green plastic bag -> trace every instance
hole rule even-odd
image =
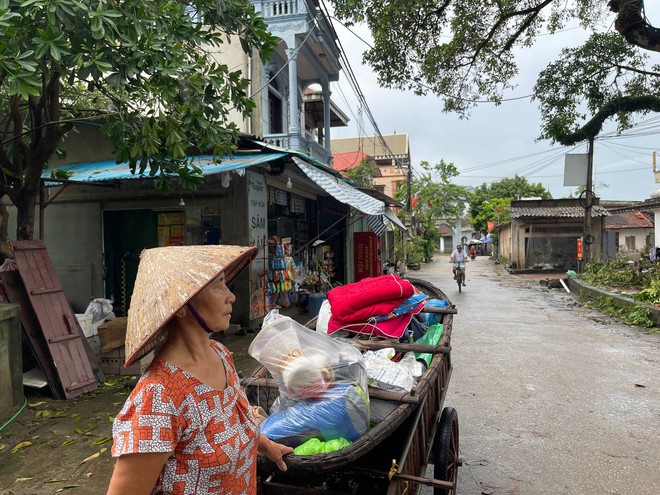
[[[341,436],[339,438],[324,442],[317,438],[312,438],[308,440],[294,449],[294,454],[299,455],[309,455],[321,453],[327,453],[336,451],[348,446],[351,442]]]
[[[437,345],[441,338],[443,334],[444,329],[443,324],[435,324],[428,328],[425,334],[420,338],[413,343],[423,345]],[[419,360],[423,360],[426,364],[427,368],[429,366],[433,355],[429,353],[415,353],[415,358]]]

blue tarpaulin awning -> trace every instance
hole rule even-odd
[[[76,182],[97,182],[106,181],[156,178],[158,174],[150,177],[148,168],[144,174],[131,173],[128,163],[117,163],[113,161],[100,161],[98,162],[89,162],[73,163],[45,169],[42,174],[46,186],[60,186],[59,181],[48,182],[52,170],[65,171],[68,175],[68,180]],[[251,166],[261,164],[287,156],[287,153],[260,153],[236,154],[232,156],[225,156],[218,159],[211,156],[201,156],[191,157],[190,165],[199,167],[204,175],[208,175],[235,170],[243,169]]]

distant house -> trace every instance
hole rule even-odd
[[[614,236],[614,243],[617,252],[638,252],[646,247],[650,247],[652,242],[651,236],[654,229],[653,214],[640,211],[625,211],[621,212],[611,212],[611,215],[605,219],[605,231]]]
[[[365,153],[360,151],[348,151],[350,152],[336,153],[332,155],[332,168],[337,171],[344,173],[351,170],[356,167],[361,163],[365,161],[372,165],[374,172],[374,177],[381,177],[382,175],[374,159]]]
[[[512,201],[510,209],[511,222],[499,226],[498,257],[508,259],[512,266],[519,268],[559,265],[563,268],[576,268],[577,240],[583,236],[584,209],[579,200],[573,199],[558,199],[556,200],[528,200]],[[604,217],[610,216],[608,211],[597,203],[591,209],[592,222],[591,232],[593,236],[592,253],[602,253]]]
[[[333,154],[343,154],[347,152],[361,152],[373,158],[380,171],[380,176],[375,176],[374,187],[389,196],[393,198],[402,183],[406,180],[408,168],[411,163],[408,134],[382,135],[383,140],[378,136],[363,136],[355,138],[333,138],[330,144]]]

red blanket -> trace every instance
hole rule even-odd
[[[366,278],[358,282],[334,288],[327,293],[332,312],[332,318],[342,323],[355,322],[363,322],[374,316],[387,315],[404,300],[412,296],[415,292],[414,288],[410,282],[392,274],[371,278]]]

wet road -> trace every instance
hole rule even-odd
[[[562,290],[541,290],[537,276],[512,276],[486,258],[480,258],[468,264],[467,286],[461,295],[452,279],[447,256],[435,256],[437,260],[408,275],[428,280],[443,290],[459,309],[454,321],[452,341],[453,372],[445,404],[458,409],[460,428],[460,449],[464,464],[459,471],[458,495],[500,494],[505,495],[660,495],[660,334],[648,334],[574,304],[572,298]],[[422,493],[431,494],[432,490],[425,488]]]

